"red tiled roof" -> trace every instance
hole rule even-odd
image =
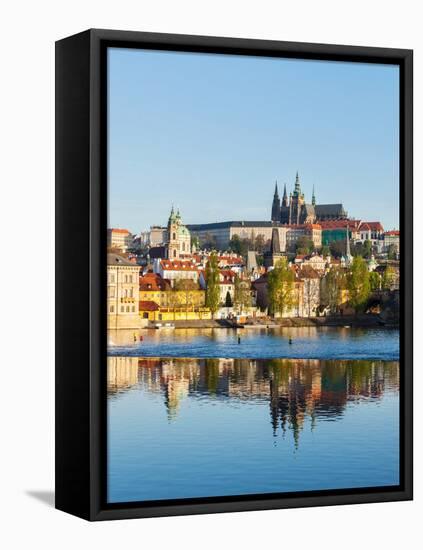
[[[117,233],[126,234],[130,234],[130,232],[126,229],[113,228],[109,229],[110,232]]]
[[[152,301],[139,301],[139,307],[140,311],[157,311],[159,310],[159,306],[156,302]]]
[[[170,283],[167,279],[163,279],[159,274],[148,272],[143,276],[139,278],[139,287],[140,291],[159,291],[166,290],[170,287]]]
[[[388,231],[384,233],[385,235],[390,236],[400,236],[400,231],[396,230],[390,230],[392,231]]]
[[[322,229],[321,223],[319,221],[319,224],[307,223],[309,224],[292,224],[290,225],[288,224],[281,227],[285,227],[289,229]]]
[[[380,222],[376,221],[377,222],[363,222],[363,224],[365,223],[368,227],[370,230],[377,231],[382,231],[384,230],[383,227]],[[360,228],[358,229],[361,229],[361,225]]]
[[[323,230],[338,229],[343,229],[348,227],[353,230],[358,228],[361,222],[360,220],[328,220],[326,221],[321,221],[320,224]]]

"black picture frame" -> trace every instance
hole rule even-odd
[[[88,520],[100,520],[332,505],[408,500],[412,499],[413,460],[412,455],[413,406],[412,379],[413,328],[412,322],[412,267],[413,65],[412,50],[224,38],[91,29],[56,42],[56,440],[56,508]],[[400,69],[400,220],[401,248],[400,373],[401,379],[400,402],[400,486],[394,487],[318,491],[215,498],[205,498],[126,504],[106,504],[105,494],[106,428],[106,316],[105,304],[106,274],[107,160],[106,49],[116,47],[292,58],[397,64]]]

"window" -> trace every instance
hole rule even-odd
[[[126,312],[129,313],[130,309],[130,307],[128,306],[126,306]]]
[[[135,306],[132,306],[132,312],[135,312]]]
[[[121,311],[123,314],[124,310],[124,306],[121,306]]]
[[[113,313],[114,311],[114,305],[111,305],[110,308],[110,313]]]
[[[173,233],[172,239],[175,240],[176,240],[176,233]]]

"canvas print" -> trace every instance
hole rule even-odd
[[[117,48],[107,49],[108,186],[107,277],[107,503],[127,503],[184,499],[397,487],[400,482],[399,390],[400,386],[399,290],[400,286],[399,175],[399,67],[387,64],[323,61]]]

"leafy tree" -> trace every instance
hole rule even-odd
[[[341,240],[333,241],[332,241],[329,246],[330,251],[331,255],[335,258],[339,258],[346,254],[346,239]]]
[[[229,291],[229,289],[226,294],[225,303],[225,307],[229,307],[229,308],[233,306],[231,295]]]
[[[249,249],[253,248],[249,239],[241,239],[236,233],[231,239],[229,243],[230,250],[235,253],[242,257],[246,258]]]
[[[239,255],[241,254],[241,241],[238,235],[236,234],[232,236],[229,242],[229,247],[231,251]]]
[[[360,256],[354,257],[350,271],[348,275],[348,282],[349,300],[351,304],[357,312],[364,310],[366,304],[370,293],[370,281],[369,272],[365,260]]]
[[[381,277],[379,273],[375,271],[373,271],[369,273],[369,278],[371,291],[375,291],[380,289],[381,287]]]
[[[220,286],[219,275],[218,258],[216,252],[212,252],[206,265],[205,271],[206,289],[206,307],[208,307],[212,313],[212,317],[214,318],[214,316],[219,307],[220,297]]]
[[[326,256],[330,255],[330,249],[328,245],[323,245],[321,249],[321,255],[324,257],[328,257]]]
[[[307,255],[314,251],[314,244],[312,240],[306,236],[300,236],[296,242],[296,250],[297,254],[302,254]]]
[[[294,274],[288,265],[287,258],[282,258],[276,265],[273,270],[269,272],[268,277],[267,285],[269,306],[273,314],[278,313],[281,315],[286,311],[292,308],[295,304],[295,291]]]
[[[397,256],[397,246],[394,244],[390,244],[387,251],[388,259],[391,260],[395,260]]]
[[[262,234],[258,234],[260,235],[257,235],[254,242],[254,246],[253,248],[257,253],[262,254],[264,251],[266,247],[266,241],[263,235]]]
[[[384,271],[382,278],[382,288],[385,290],[391,290],[394,284],[396,275],[394,268],[390,266],[387,266]]]
[[[242,310],[245,307],[251,306],[251,297],[250,292],[249,283],[241,280],[238,274],[236,273],[234,283],[234,300],[235,306]]]
[[[198,284],[191,279],[179,279],[174,281],[173,293],[174,292],[176,296],[174,301],[180,306],[184,306],[185,308],[186,317],[188,317],[188,310],[190,307],[194,307],[195,298],[194,297],[193,291],[198,289]]]
[[[365,240],[363,244],[361,254],[364,258],[368,259],[371,257],[372,253],[372,244],[370,240]]]
[[[338,267],[332,267],[323,278],[321,284],[321,300],[322,304],[327,305],[331,312],[336,312],[341,302],[342,294],[342,290],[346,287],[345,275],[344,271]]]
[[[192,235],[191,238],[191,245],[193,249],[194,247],[198,250],[200,246],[200,242],[198,236],[196,235]]]

